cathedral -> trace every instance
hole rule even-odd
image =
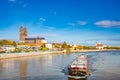
[[[28,34],[27,29],[26,27],[22,27],[21,25],[19,33],[19,43],[24,43],[30,46],[32,45],[33,46],[40,46],[44,43],[48,43],[47,42],[44,37],[40,37],[32,38],[28,38]]]
[[[26,27],[22,27],[21,25],[19,35],[19,41],[20,43],[24,43],[25,42],[25,38],[28,38],[28,35]]]

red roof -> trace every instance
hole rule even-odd
[[[104,45],[100,43],[99,43],[95,45],[98,47],[102,47]]]

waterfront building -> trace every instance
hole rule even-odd
[[[25,38],[25,44],[29,45],[30,46],[36,46],[40,47],[41,45],[46,43],[47,41],[45,39],[45,38],[36,37],[38,38]]]
[[[101,43],[97,43],[96,45],[96,49],[100,49],[98,50],[104,49],[105,46]]]
[[[20,43],[24,43],[25,42],[25,38],[28,38],[28,35],[26,27],[24,29],[21,25],[19,33],[19,41]]]
[[[43,44],[47,43],[47,41],[44,37],[30,38],[28,36],[27,28],[25,27],[24,29],[21,25],[19,35],[19,43],[21,44],[25,44],[23,45],[19,45],[19,47],[26,47],[27,44],[27,47],[39,47]]]
[[[63,50],[62,45],[61,43],[52,43],[52,49],[50,50],[54,50],[55,52],[55,50],[59,51]]]
[[[69,45],[71,46],[71,50],[75,50],[76,49],[78,45],[74,44],[71,44],[73,45]]]
[[[1,47],[4,51],[5,49],[5,52],[11,52],[15,51],[15,47],[11,45],[4,45]]]
[[[60,43],[52,43],[53,48],[61,48],[62,46],[62,44]]]
[[[25,44],[19,44],[18,43],[17,48],[29,48],[31,47]]]
[[[5,50],[4,49],[0,47],[0,52],[5,52]]]
[[[53,47],[51,43],[47,43],[46,46],[46,48],[50,49],[54,48]]]

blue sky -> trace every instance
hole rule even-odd
[[[12,39],[18,41],[19,39],[19,29],[21,25],[27,27],[29,37],[38,37],[36,36],[45,37],[48,41],[49,42],[63,42],[65,41],[69,43],[73,43],[85,45],[94,45],[98,42],[102,42],[106,45],[113,45],[120,46],[120,0],[0,0],[0,39]]]

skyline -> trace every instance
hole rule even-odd
[[[69,0],[71,1],[63,0],[14,0],[1,0],[0,3],[0,39],[12,39],[18,41],[19,39],[19,29],[21,25],[27,28],[29,37],[37,37],[37,36],[41,37],[45,37],[48,41],[49,42],[63,42],[65,41],[69,43],[76,43],[86,45],[95,45],[96,42],[101,42],[106,45],[111,45],[120,46],[120,14],[120,0],[99,0],[101,1],[93,0]]]

